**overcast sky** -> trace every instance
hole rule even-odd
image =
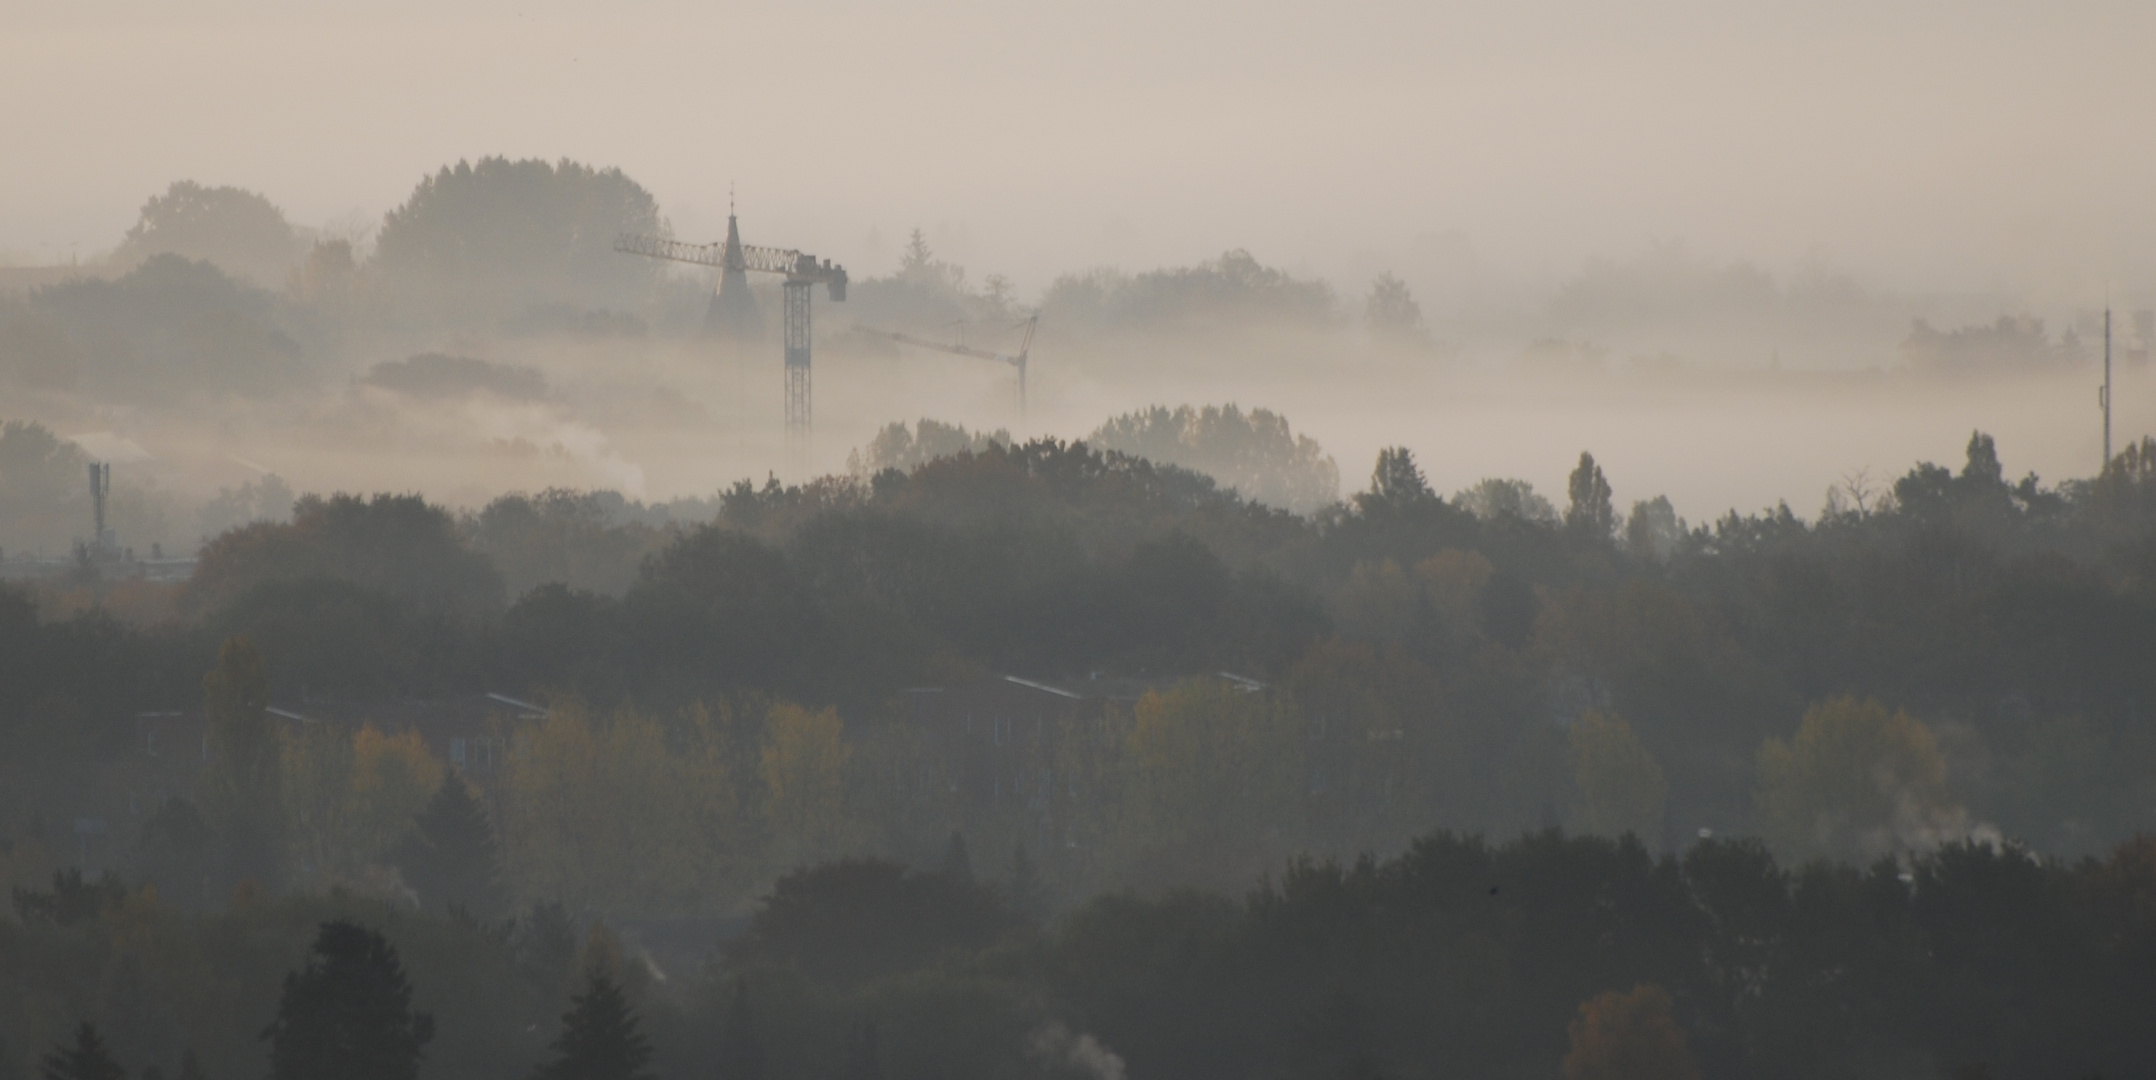
[[[1463,231],[1481,255],[1515,274],[1564,274],[1590,254],[1624,256],[1673,238],[1714,257],[1747,257],[1776,268],[1820,257],[1897,288],[2083,291],[2156,284],[2156,4],[2137,2],[1488,3],[1099,0],[1078,4],[960,2],[418,2],[322,3],[12,0],[0,39],[0,253],[20,263],[115,245],[146,197],[181,177],[261,190],[303,225],[379,220],[428,170],[492,153],[617,165],[652,189],[684,235],[722,231],[728,183],[738,184],[746,238],[838,257],[862,273],[886,272],[914,224],[979,276],[1001,270],[1030,294],[1065,268],[1190,263],[1235,246],[1308,274],[1372,266],[1422,233]]]

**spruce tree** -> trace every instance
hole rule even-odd
[[[394,858],[407,883],[427,908],[441,913],[457,908],[483,923],[499,919],[507,910],[507,899],[500,878],[498,845],[484,809],[461,776],[452,771],[416,820],[413,829],[399,845]]]
[[[126,1080],[126,1072],[107,1051],[94,1026],[86,1021],[78,1027],[73,1044],[61,1043],[41,1059],[41,1080]]]
[[[287,975],[277,1017],[262,1035],[271,1042],[272,1080],[415,1080],[424,1047],[434,1036],[433,1017],[410,1009],[412,992],[395,951],[379,933],[347,920],[323,923],[304,969]]]
[[[573,998],[571,1008],[564,1015],[562,1033],[551,1045],[556,1057],[533,1072],[533,1080],[651,1080],[645,1069],[653,1054],[618,984],[600,970],[588,972],[585,992]]]

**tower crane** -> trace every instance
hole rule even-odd
[[[718,243],[692,244],[668,238],[626,233],[617,236],[614,251],[722,269],[720,296],[724,297],[730,285],[744,288],[748,270],[783,276],[784,320],[785,422],[788,442],[793,451],[804,454],[811,427],[811,321],[810,289],[817,284],[825,285],[832,302],[845,302],[848,280],[845,268],[796,250],[741,244],[735,217],[730,213],[727,240]]]
[[[908,345],[994,361],[1010,365],[1016,370],[1019,408],[1022,420],[1026,412],[1026,379],[1030,346],[1037,328],[1038,314],[1012,324],[1024,327],[1019,347],[1015,354],[1006,354],[970,347],[962,343],[954,344],[930,340],[899,332],[883,330],[862,326],[854,327],[858,332]]]

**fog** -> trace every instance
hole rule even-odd
[[[1105,3],[1072,10],[970,3],[767,5],[634,4],[598,12],[558,3],[280,5],[227,1],[199,4],[19,5],[1,49],[0,118],[16,168],[0,179],[0,246],[24,261],[87,255],[114,242],[145,193],[181,176],[270,192],[299,222],[365,224],[402,199],[415,175],[460,158],[497,154],[616,163],[650,186],[684,234],[716,234],[734,183],[764,240],[871,267],[919,223],[957,260],[1036,290],[1072,266],[1185,264],[1237,246],[1303,273],[1342,277],[1400,256],[1416,234],[1461,231],[1507,273],[1547,282],[1593,255],[1625,256],[1658,239],[1783,268],[1816,253],[1909,290],[2034,290],[2045,303],[2091,304],[2109,280],[2148,284],[2156,155],[2145,129],[2156,15],[2134,3],[1701,4],[1238,5]]]
[[[1155,3],[191,2],[12,3],[0,39],[0,883],[0,1080],[436,1080],[1050,1080],[2142,1075],[2156,990],[2156,365],[2156,5],[2115,2]]]

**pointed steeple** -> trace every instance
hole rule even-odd
[[[746,265],[730,191],[728,229],[722,259],[722,271],[716,292],[707,308],[704,334],[738,341],[754,341],[761,337],[761,318],[746,275]]]

